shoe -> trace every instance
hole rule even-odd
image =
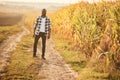
[[[35,55],[33,55],[33,57],[38,57]]]
[[[44,57],[41,58],[44,60],[46,60],[46,58]]]

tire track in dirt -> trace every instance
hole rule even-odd
[[[11,36],[0,45],[0,80],[2,76],[4,76],[7,70],[6,69],[10,62],[10,54],[11,56],[10,52],[14,50],[18,42],[20,42],[23,36],[29,34],[29,31],[23,26],[22,25],[23,31],[12,36]]]
[[[46,51],[46,60],[43,60],[41,59],[39,64],[43,65],[41,66],[40,67],[37,78],[36,80],[76,80],[78,75],[77,73],[73,71],[70,67],[71,66],[67,64],[57,51],[57,50],[54,49],[54,46],[52,41],[51,39],[47,41],[47,45],[45,46],[47,46]],[[39,57],[41,55],[41,51],[39,50],[38,49],[38,53]]]

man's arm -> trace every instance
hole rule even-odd
[[[49,31],[48,35],[48,39],[50,39],[51,33],[51,23],[49,18],[49,22],[48,27],[49,25],[48,33]]]
[[[50,27],[48,35],[48,39],[50,39],[51,33],[51,29]]]
[[[36,26],[33,31],[33,37],[35,37],[35,34]]]
[[[35,37],[35,32],[37,24],[37,22],[38,18],[35,20],[33,32],[33,37]]]

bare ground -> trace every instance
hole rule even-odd
[[[73,71],[70,67],[71,66],[67,64],[56,50],[55,49],[52,41],[51,39],[47,41],[46,56],[46,60],[42,60],[41,58],[40,63],[41,65],[39,70],[37,80],[76,80],[77,78],[77,73]],[[40,56],[41,51],[39,49],[38,52]]]
[[[0,12],[0,26],[10,26],[14,25],[18,23],[23,19],[23,15],[15,13],[10,13]]]

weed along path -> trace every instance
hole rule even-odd
[[[42,66],[40,66],[40,71],[39,69],[37,80],[76,80],[77,76],[77,73],[72,70],[69,65],[65,63],[65,62],[58,52],[54,49],[54,46],[52,40],[51,39],[47,41],[46,56],[46,60],[41,60],[40,63]],[[38,54],[39,53],[40,56],[41,51],[39,50]],[[42,75],[42,79],[41,77]]]
[[[20,42],[23,36],[28,34],[30,32],[23,26],[22,25],[23,31],[12,36],[11,36],[0,45],[0,80],[2,76],[6,73],[6,69],[10,62],[10,54],[11,56],[10,52],[14,50],[18,42]]]

